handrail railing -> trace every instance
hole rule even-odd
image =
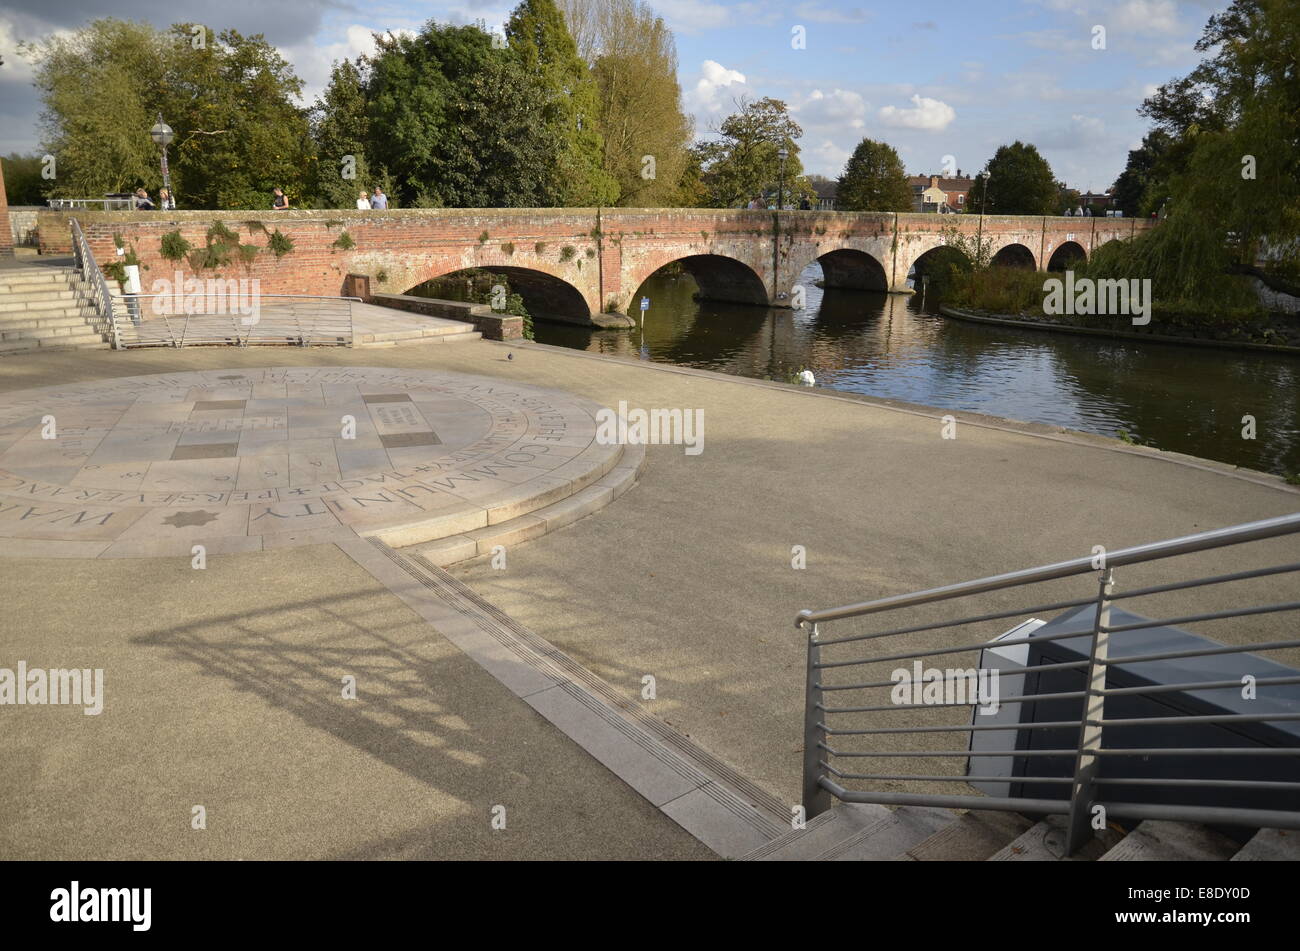
[[[136,210],[136,199],[132,197],[117,198],[85,199],[55,198],[48,199],[47,204],[51,210],[60,210],[91,209],[97,206],[101,210]]]
[[[72,247],[75,265],[80,272],[82,281],[90,286],[93,303],[100,317],[106,324],[111,337],[112,349],[122,349],[114,309],[113,298],[102,272],[96,262],[91,249],[77,220],[73,218],[69,219],[72,236]]]
[[[123,347],[177,347],[204,345],[284,345],[307,346],[318,344],[350,346],[354,342],[353,307],[361,298],[305,295],[266,294],[255,291],[249,301],[220,298],[221,304],[202,296],[197,303],[186,295],[166,294],[133,294],[125,296],[134,306],[132,320],[121,324],[120,333]]]
[[[1091,556],[840,607],[799,612],[795,624],[808,632],[805,691],[803,805],[808,819],[830,808],[833,799],[849,802],[982,809],[1068,816],[1067,851],[1074,852],[1088,840],[1097,809],[1118,820],[1153,818],[1300,829],[1300,731],[1270,745],[1190,745],[1177,733],[1182,728],[1243,730],[1300,720],[1300,693],[1273,693],[1256,708],[1202,704],[1210,713],[1134,716],[1132,706],[1117,713],[1114,703],[1244,689],[1240,672],[1260,694],[1300,682],[1294,671],[1256,657],[1258,653],[1300,648],[1300,639],[1264,636],[1256,628],[1229,647],[1181,633],[1174,625],[1249,618],[1258,626],[1267,616],[1300,609],[1299,556],[1284,563],[1115,591],[1115,570],[1300,533],[1300,512],[1110,552],[1098,547]],[[900,683],[914,683],[908,668],[897,668],[889,678],[862,674],[862,667],[881,663],[919,665],[927,658],[987,651],[1024,651],[1025,663],[1008,667],[1036,686],[1019,696],[994,700],[1019,712],[982,725],[971,711],[986,700],[961,690],[945,692],[954,674],[968,688],[998,670],[943,670],[939,698],[893,693]],[[1098,588],[1090,595],[942,620],[825,637],[823,625],[1087,575],[1099,575]],[[1239,764],[1254,756],[1283,769],[1243,776],[1144,776],[1123,771],[1141,752],[1163,764]],[[1293,582],[1289,597],[1270,598],[1270,603],[1209,603],[1223,585],[1268,577]],[[1178,596],[1190,591],[1215,610],[1163,610],[1163,621],[1112,613],[1137,598]],[[897,791],[907,783],[966,784],[1042,790],[1041,797]],[[1172,660],[1179,663],[1173,684],[1144,680],[1137,686],[1116,686],[1107,675]],[[1028,619],[1002,637],[948,635],[957,629],[1011,616]],[[955,764],[964,759],[968,770],[887,768],[855,772],[850,762]],[[976,749],[980,737],[1016,738],[1005,750]],[[885,640],[920,635],[915,650],[894,650]],[[1045,630],[1032,614],[1069,609]],[[1145,730],[1141,751],[1114,731]],[[1288,795],[1283,808],[1248,797],[1263,793]],[[946,749],[945,739],[964,733],[970,740],[968,749]],[[1078,737],[1036,748],[1032,736],[1070,736]],[[1037,652],[1053,649],[1059,657],[1084,657],[1047,664]],[[1170,802],[1169,795],[1204,799],[1213,790],[1212,802]],[[1069,688],[1037,691],[1043,676]],[[1061,718],[1062,704],[1077,704],[1078,715]],[[997,756],[1005,766],[988,773],[988,758]],[[1068,786],[1068,797],[1052,798],[1048,790]],[[1036,704],[1049,705],[1042,719],[1034,720]],[[964,715],[961,723],[949,722],[954,708]],[[868,718],[864,728],[842,717]],[[873,704],[871,691],[890,693]],[[1188,649],[1167,649],[1171,643],[1196,645]],[[1192,674],[1197,658],[1212,658]]]

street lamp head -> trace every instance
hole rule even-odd
[[[160,120],[150,129],[150,135],[155,143],[164,147],[170,144],[174,137],[174,133],[171,127]]]
[[[783,147],[778,150],[777,155],[780,160],[784,162],[789,156],[789,150]]]

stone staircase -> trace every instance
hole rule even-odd
[[[474,329],[472,324],[462,323],[449,326],[439,325],[406,330],[398,330],[367,332],[356,331],[354,338],[353,348],[367,348],[390,347],[413,343],[455,343],[482,339],[482,334]]]
[[[1207,827],[1187,823],[1145,820],[1126,833],[1105,829],[1075,856],[1064,856],[1065,819],[1054,815],[1037,822],[1014,813],[972,811],[959,814],[947,809],[907,806],[891,809],[881,805],[840,803],[807,823],[805,829],[788,831],[745,856],[744,861],[842,861],[846,860],[953,861],[1292,861],[1300,859],[1300,831],[1261,828],[1244,845]]]
[[[104,333],[96,329],[97,315],[83,288],[79,273],[72,267],[16,266],[0,269],[0,357],[23,352],[91,348],[104,349],[109,346]]]
[[[441,530],[429,522],[391,528],[370,533],[384,542],[411,554],[418,554],[435,566],[441,568],[491,553],[497,545],[509,547],[549,533],[574,522],[603,508],[631,488],[645,467],[646,451],[644,445],[612,446],[604,459],[593,463],[565,486],[518,502],[518,514],[469,531]]]

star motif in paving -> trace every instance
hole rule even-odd
[[[201,527],[220,517],[215,513],[200,510],[196,511],[177,512],[163,519],[163,523],[177,528],[193,526]]]

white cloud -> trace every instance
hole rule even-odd
[[[855,92],[836,88],[827,93],[815,88],[803,103],[790,106],[798,122],[806,128],[831,127],[860,129],[864,127],[868,105],[861,95]]]
[[[796,19],[807,20],[813,22],[846,24],[855,23],[863,23],[871,18],[871,14],[861,8],[838,9],[827,7],[815,2],[805,2],[795,7],[794,14]]]
[[[712,114],[722,109],[724,92],[728,98],[736,98],[747,92],[746,79],[744,74],[736,70],[728,68],[713,60],[707,60],[702,63],[699,80],[687,93],[688,106],[698,112]]]
[[[292,64],[297,74],[304,82],[303,100],[309,104],[322,94],[329,81],[332,64],[336,61],[351,60],[362,54],[372,54],[375,50],[373,33],[390,31],[358,24],[346,26],[340,41],[326,44],[310,38],[300,44],[280,48],[279,52]],[[390,30],[396,35],[415,35],[413,30],[395,28]]]
[[[1101,21],[1114,30],[1139,34],[1173,34],[1181,32],[1182,27],[1178,20],[1177,11],[1173,0],[1125,0]]]
[[[956,112],[952,107],[942,101],[913,94],[911,98],[914,107],[906,108],[891,106],[884,107],[878,112],[881,122],[891,127],[916,129],[928,131],[942,131],[956,119]]]
[[[675,31],[692,34],[726,25],[731,20],[731,9],[718,3],[698,2],[691,0],[656,0],[655,9]]]
[[[801,149],[800,158],[807,173],[822,174],[836,179],[842,172],[851,154],[851,150],[843,148],[828,138],[815,146],[806,146]]]

